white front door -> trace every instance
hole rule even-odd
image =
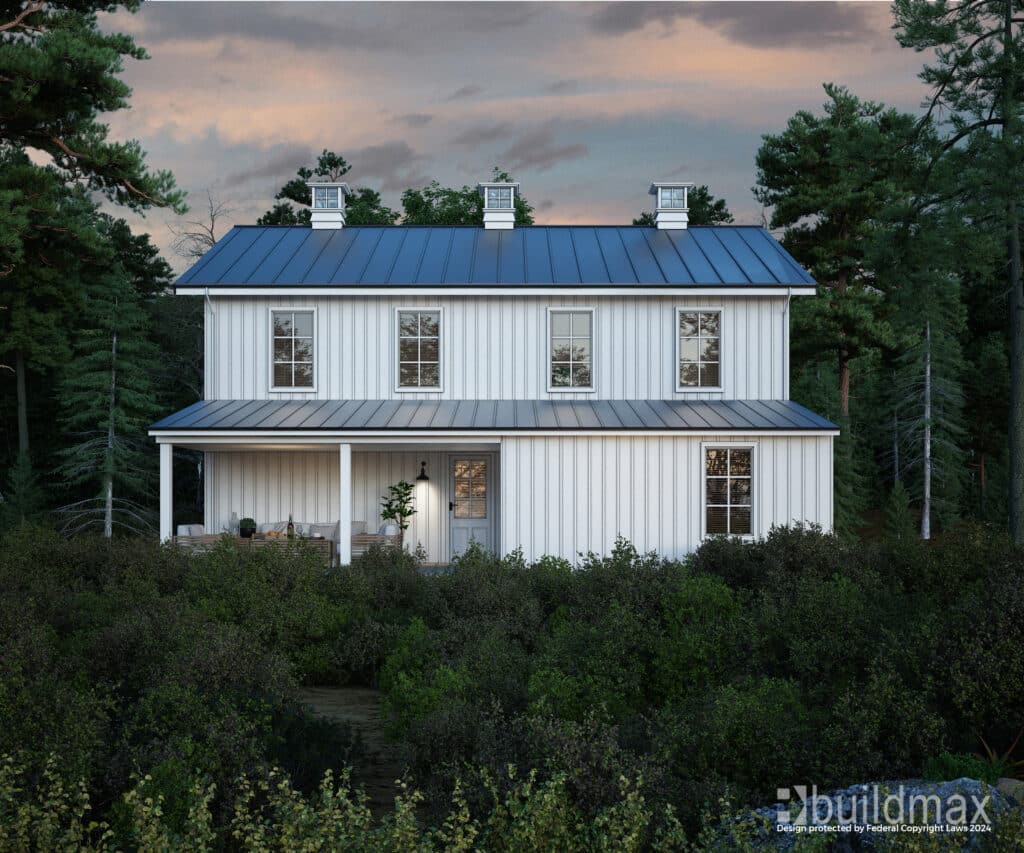
[[[494,490],[495,484],[492,457],[485,455],[458,455],[450,458],[450,475],[451,499],[449,504],[450,524],[450,537],[452,556],[463,553],[473,540],[487,550],[493,550]]]

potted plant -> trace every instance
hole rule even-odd
[[[404,535],[404,531],[409,527],[409,519],[416,511],[413,505],[413,485],[403,480],[389,487],[387,495],[382,497],[381,516],[385,522],[391,522],[399,535]],[[387,525],[384,530],[387,532]]]
[[[245,517],[239,521],[239,537],[247,539],[251,539],[256,532],[257,526],[255,520],[249,517]]]

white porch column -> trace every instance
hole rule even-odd
[[[351,563],[352,495],[352,477],[351,444],[339,444],[339,512],[338,535],[338,558],[339,564],[344,565]]]
[[[160,523],[160,542],[166,542],[171,539],[173,532],[173,444],[163,443],[160,446],[160,507],[159,511]]]

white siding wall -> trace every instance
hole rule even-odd
[[[384,399],[400,397],[463,399],[671,399],[675,398],[784,399],[788,396],[788,324],[786,297],[729,298],[671,297],[592,298],[568,296],[552,297],[343,298],[217,298],[206,304],[206,399]],[[395,392],[395,307],[415,305],[444,308],[442,394]],[[547,307],[595,307],[595,393],[548,393],[547,388]],[[723,392],[679,394],[675,386],[675,307],[723,307]],[[317,389],[315,393],[270,392],[269,310],[273,307],[317,307]]]
[[[702,484],[701,443],[718,439],[690,437],[601,437],[529,438],[504,438],[501,445],[502,507],[501,544],[505,551],[521,546],[528,560],[552,553],[574,560],[580,552],[608,553],[619,533],[640,549],[676,558],[696,549],[701,542]],[[730,434],[719,437],[722,442],[748,442],[755,445],[754,480],[754,522],[756,535],[765,536],[772,526],[807,521],[832,529],[832,437],[769,437],[751,438]]]
[[[251,516],[259,523],[286,521],[290,513],[297,523],[336,523],[339,510],[339,470],[337,449],[330,452],[267,451],[253,452],[209,452],[205,454],[206,494],[205,524],[209,532],[216,533],[226,528],[233,511],[240,517]],[[420,543],[425,548],[430,562],[443,562],[448,560],[448,497],[447,456],[441,453],[407,452],[362,452],[354,450],[352,456],[353,520],[367,521],[367,532],[376,532],[380,525],[380,501],[388,486],[402,479],[413,482],[420,470],[420,461],[426,461],[430,482],[414,483],[417,511],[406,533],[406,543],[413,549]]]
[[[702,485],[701,442],[746,442],[754,445],[754,522],[756,535],[765,536],[771,527],[807,520],[831,530],[833,514],[832,477],[832,437],[746,437],[729,434],[713,438],[685,437],[503,437],[496,488],[502,552],[521,546],[529,560],[549,553],[575,560],[579,552],[609,553],[617,534],[629,539],[640,549],[678,558],[700,546]],[[206,526],[211,533],[225,528],[233,511],[262,522],[286,520],[290,512],[295,521],[333,523],[338,513],[338,458],[332,452],[212,452],[206,454]],[[387,486],[401,479],[412,481],[426,459],[430,482],[416,484],[417,512],[406,535],[410,548],[422,543],[431,562],[448,561],[448,453],[353,451],[353,519],[366,521],[371,533],[380,526],[379,504]]]

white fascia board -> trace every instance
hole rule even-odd
[[[801,285],[752,286],[702,286],[698,285],[649,287],[641,286],[614,287],[590,285],[568,285],[553,287],[503,286],[477,287],[307,287],[233,286],[223,287],[177,286],[174,291],[178,295],[222,297],[294,297],[347,296],[351,297],[378,296],[400,297],[421,296],[443,297],[448,296],[674,296],[725,296],[746,297],[815,295],[817,291],[815,285]]]
[[[159,444],[171,443],[236,444],[295,443],[315,445],[332,445],[340,442],[353,443],[370,442],[374,443],[405,442],[412,438],[435,442],[463,442],[469,439],[580,437],[720,437],[725,435],[769,437],[818,437],[839,435],[839,430],[761,429],[722,429],[697,430],[575,430],[567,429],[437,431],[408,430],[362,431],[295,431],[200,430],[194,431],[150,430],[149,434]]]

